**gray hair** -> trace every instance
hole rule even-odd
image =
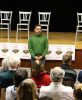
[[[11,58],[10,54],[8,54],[3,58],[2,62],[2,66],[4,69],[8,69],[9,67],[8,63],[9,59],[10,56]]]
[[[65,71],[60,67],[56,67],[52,69],[51,70],[50,75],[53,82],[58,82],[64,77],[65,73]]]
[[[8,69],[8,59],[6,58],[5,57],[2,61],[2,66],[4,69]]]
[[[20,61],[21,63],[20,58],[20,57],[15,54],[13,54],[9,56],[8,63],[9,69],[17,69],[18,66],[20,66]]]

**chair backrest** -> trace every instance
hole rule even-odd
[[[11,24],[12,16],[12,11],[0,11],[1,17],[1,23],[7,23]]]
[[[33,12],[29,11],[31,12],[27,12],[19,11],[19,22],[20,24],[25,23],[30,24],[31,14]]]
[[[78,25],[82,25],[82,13],[77,13],[77,23]]]
[[[42,25],[40,24],[45,25],[43,24],[49,25],[50,21],[51,12],[38,12],[39,24]]]

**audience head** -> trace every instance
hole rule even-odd
[[[72,59],[72,55],[69,53],[65,53],[63,56],[62,60],[64,64],[71,64]]]
[[[52,69],[51,70],[50,75],[53,82],[62,82],[65,74],[65,71],[60,67],[56,67]]]
[[[17,100],[35,100],[33,99],[37,98],[37,93],[36,95],[37,90],[35,82],[31,79],[26,79],[23,81],[22,82],[18,88],[17,95]]]
[[[20,60],[19,56],[15,55],[17,54],[11,54],[13,55],[9,55],[8,63],[9,69],[9,70],[13,69],[11,70],[15,70],[19,68],[21,60],[20,62]]]
[[[78,74],[78,80],[81,84],[82,82],[82,72],[81,70]]]
[[[15,87],[18,87],[23,80],[28,78],[28,74],[27,70],[23,69],[20,69],[16,70],[16,71],[14,75],[14,79]]]
[[[76,84],[74,86],[74,92],[75,100],[82,100],[82,84],[80,83]]]
[[[8,65],[8,58],[3,58],[2,62],[2,66],[4,70],[8,70],[9,66]]]
[[[8,63],[11,56],[11,54],[7,54],[3,59],[2,62],[2,66],[4,69],[8,69],[9,68],[9,64]]]

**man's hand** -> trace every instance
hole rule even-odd
[[[37,60],[41,60],[42,58],[42,56],[35,56],[36,61]]]

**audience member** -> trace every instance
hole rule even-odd
[[[82,100],[82,84],[80,83],[76,84],[74,86],[74,92],[75,100]]]
[[[0,69],[0,73],[3,72],[7,71],[8,69],[8,63],[9,55],[7,55],[3,58],[2,63]]]
[[[5,63],[9,66],[8,67],[9,70],[5,72],[1,72],[0,75],[0,86],[1,88],[5,88],[13,84],[13,78],[15,71],[19,68],[20,64],[20,59],[17,55],[13,54],[11,55],[10,55],[8,59],[8,63]]]
[[[60,68],[62,67],[56,67],[52,69],[51,70],[50,75],[52,80],[51,84],[48,86],[43,86],[40,88],[40,92],[39,97],[42,97],[47,96],[53,99],[54,100],[74,100],[73,91],[73,89],[71,87],[62,85],[63,80],[65,73],[66,72],[62,69]]]
[[[63,80],[63,84],[66,85],[71,86],[73,89],[74,85],[75,81],[76,83],[77,73],[77,72],[71,68],[72,59],[72,55],[69,53],[65,53],[63,56],[62,60],[63,64],[62,63],[61,68],[65,70],[65,75]]]
[[[37,86],[37,88],[40,88],[42,86],[48,86],[51,82],[50,75],[44,70],[44,66],[45,65],[41,64],[40,60],[36,60],[35,63],[36,64],[35,67],[37,70],[35,73],[35,74],[32,78],[35,82]]]
[[[22,70],[21,68],[17,70],[14,75],[14,85],[7,87],[6,92],[6,100],[15,100],[16,96],[17,97],[16,93],[16,89],[24,79],[28,78],[28,74],[27,70],[23,69]]]
[[[23,81],[22,82],[19,86],[17,90],[17,100],[38,100],[37,92],[37,88],[35,82],[31,79],[26,79]]]
[[[81,70],[78,74],[77,81],[78,79],[78,82],[82,83],[82,72]]]

